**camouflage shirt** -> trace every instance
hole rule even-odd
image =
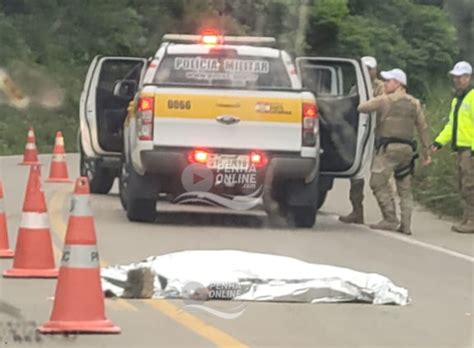
[[[421,154],[422,159],[426,159],[429,155],[430,141],[429,142],[428,126],[419,100],[407,94],[403,88],[399,88],[395,92],[388,94],[383,94],[368,101],[361,103],[358,108],[358,112],[377,112],[380,116],[380,122],[383,123],[385,118],[387,117],[393,104],[403,98],[408,98],[415,104],[416,112],[415,125],[419,135],[422,147]],[[407,132],[413,132],[413,130],[407,130]],[[381,129],[380,124],[378,129]]]

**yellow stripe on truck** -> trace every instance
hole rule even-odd
[[[276,98],[245,96],[228,96],[180,94],[160,94],[155,94],[155,118],[164,117],[199,119],[214,119],[218,116],[225,115],[230,115],[238,117],[242,121],[276,122],[291,123],[301,123],[301,98]]]

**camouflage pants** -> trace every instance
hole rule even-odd
[[[458,153],[457,160],[459,175],[459,187],[463,201],[464,205],[464,221],[469,220],[474,221],[474,157],[470,151],[463,151]]]
[[[363,208],[362,207],[364,196],[364,183],[365,185],[364,179],[351,179],[350,182],[350,200],[354,210]]]
[[[372,164],[371,173],[370,186],[375,196],[381,210],[384,219],[392,222],[397,220],[394,195],[390,181],[396,171],[409,165],[413,157],[413,151],[410,145],[395,143],[387,145],[385,151],[382,147],[375,156]],[[408,228],[410,227],[413,204],[413,198],[411,184],[411,174],[399,179],[395,179],[397,191],[400,197],[400,207],[402,224]]]

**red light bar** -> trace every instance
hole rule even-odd
[[[218,37],[214,35],[204,35],[203,37],[202,35],[201,41],[203,44],[210,45],[217,45],[219,42],[220,41]]]

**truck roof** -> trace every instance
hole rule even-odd
[[[208,54],[211,49],[232,49],[237,51],[238,55],[247,56],[254,56],[270,58],[278,58],[280,55],[280,50],[273,48],[265,47],[261,47],[242,45],[216,45],[216,46],[200,44],[169,44],[167,47],[167,54],[175,55],[182,54]]]

